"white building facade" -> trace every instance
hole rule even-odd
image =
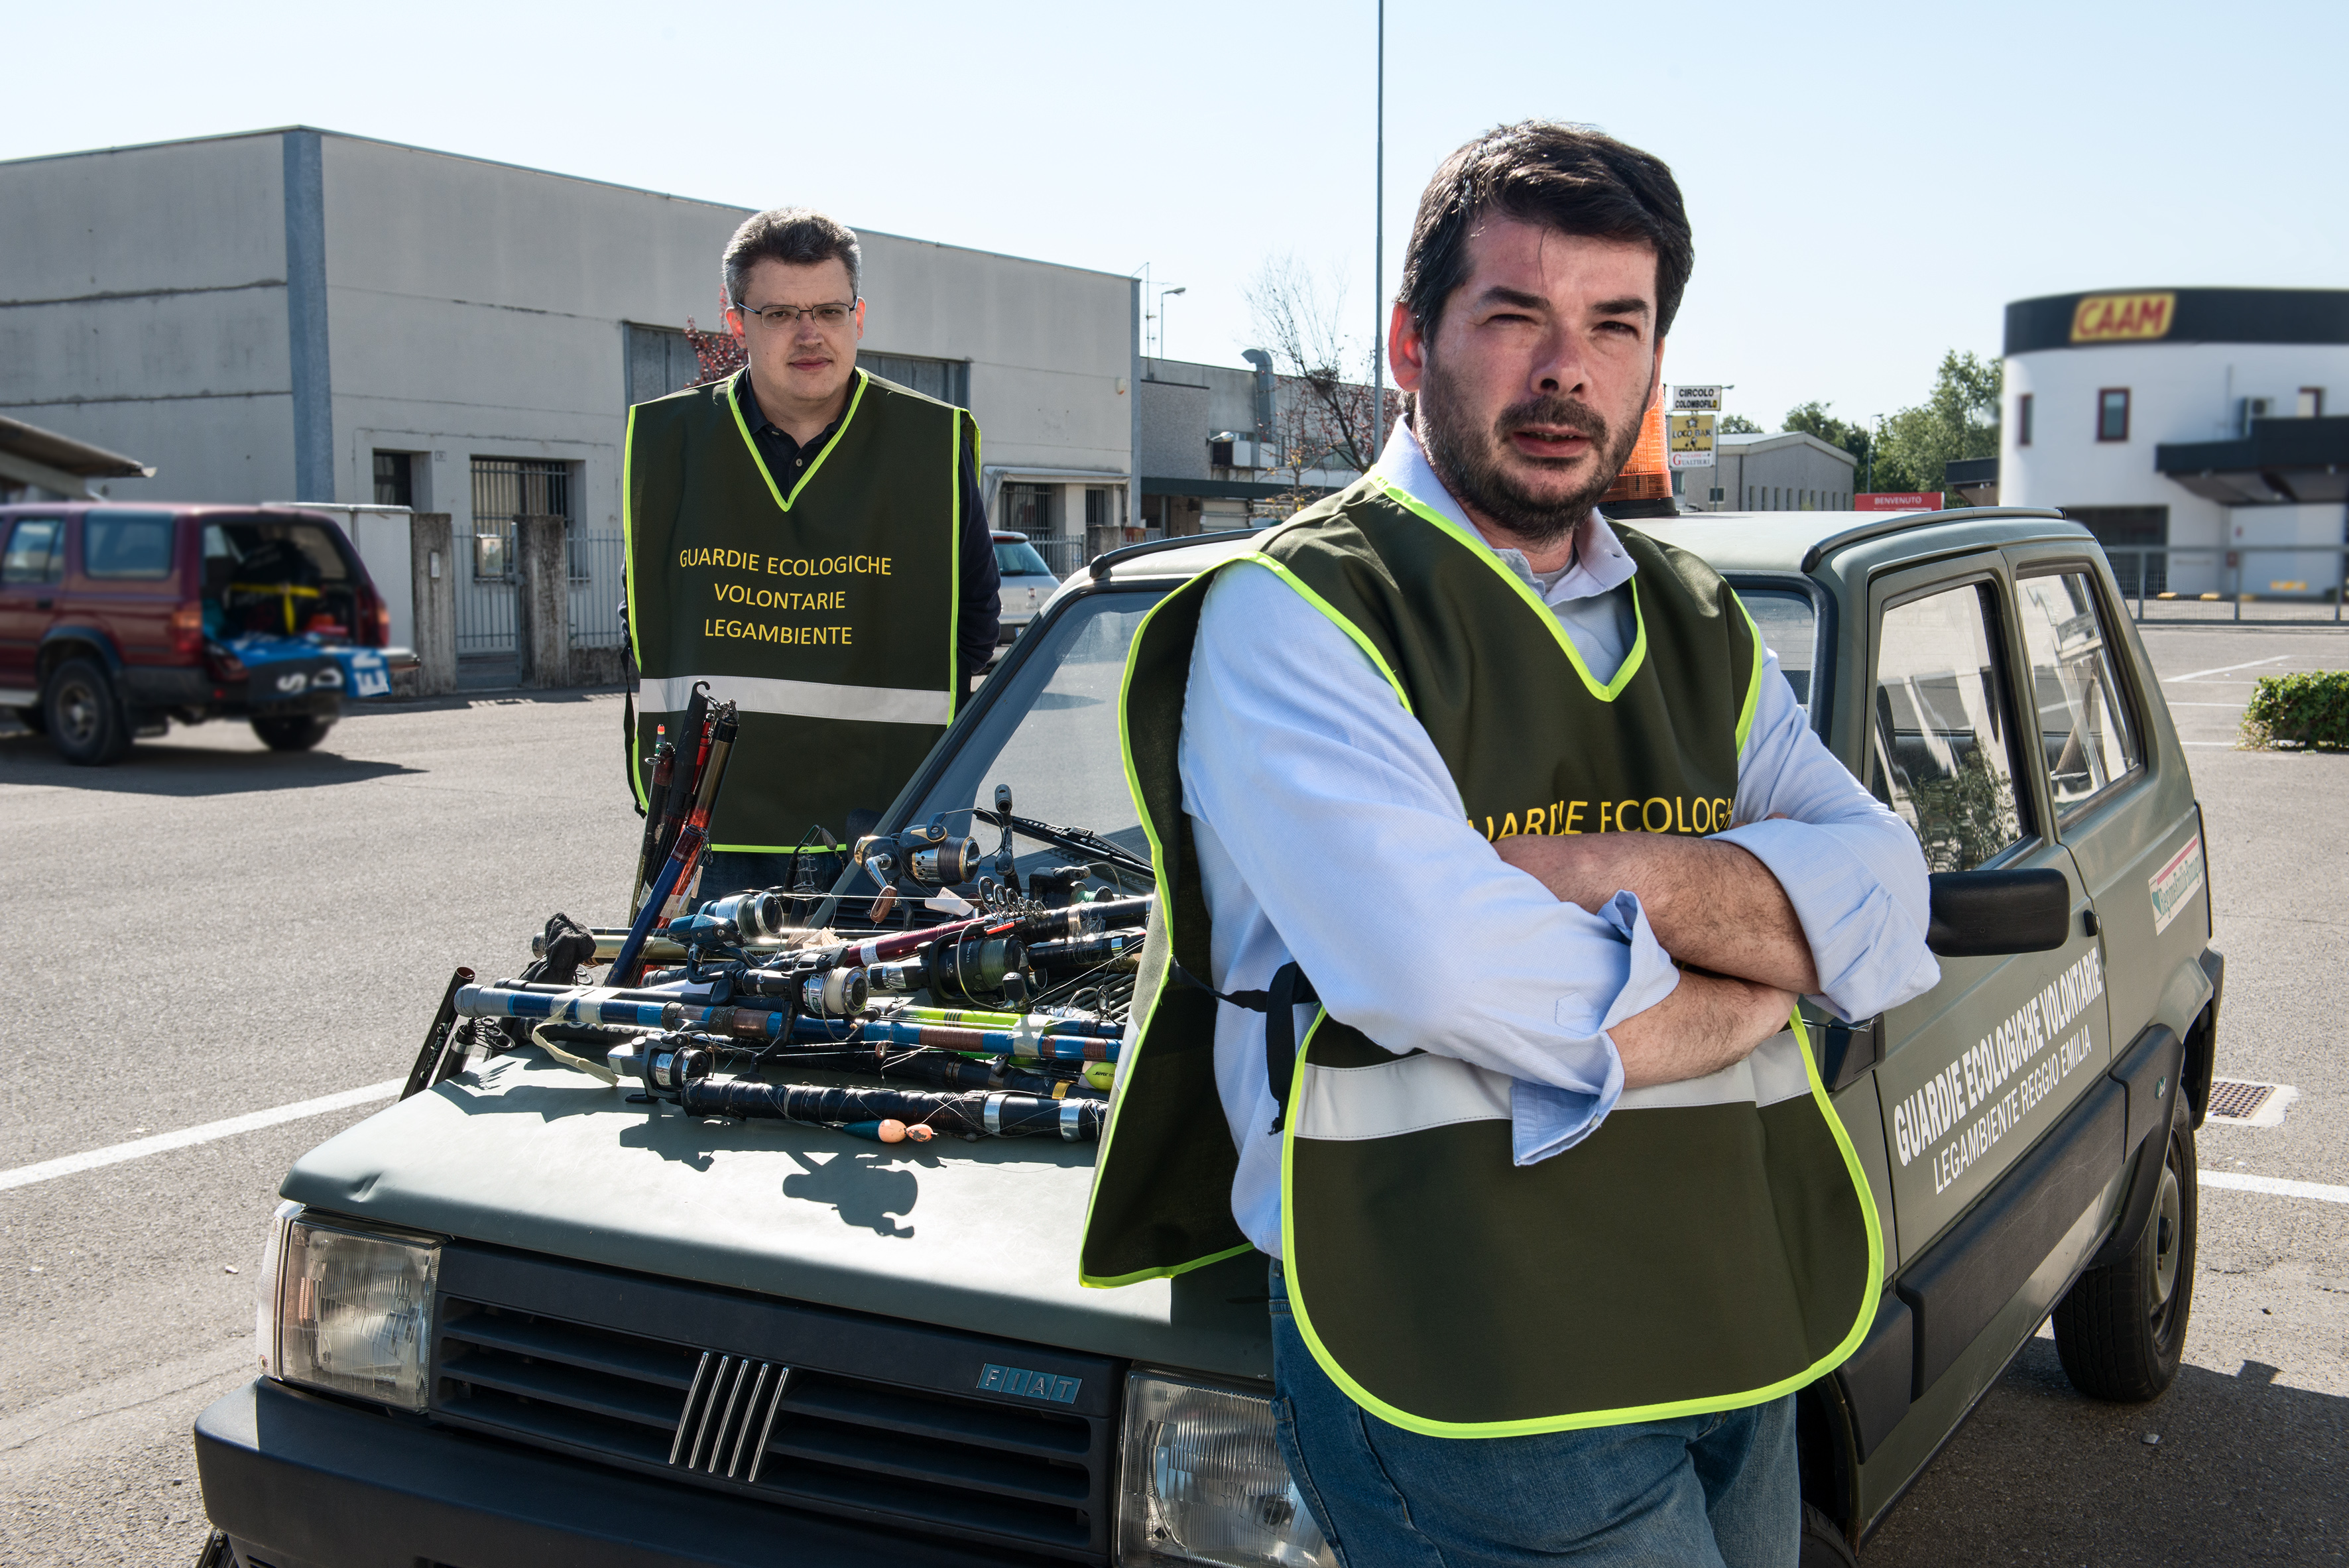
[[[450,514],[465,563],[460,600],[460,651],[491,655],[512,645],[510,542],[514,516],[557,513],[575,530],[574,626],[616,626],[621,458],[627,403],[666,394],[697,378],[684,325],[721,329],[720,252],[747,210],[303,128],[0,163],[0,231],[9,234],[8,298],[0,304],[0,412],[151,463],[153,479],[109,480],[113,499],[393,503]],[[979,421],[991,516],[1011,483],[1094,494],[1094,511],[1131,515],[1139,285],[1122,276],[861,231],[868,315],[859,358],[872,370],[971,407]]]
[[[2182,288],[2060,294],[2010,304],[2005,321],[2005,398],[1997,489],[2004,504],[2060,507],[2104,541],[2124,586],[2135,591],[2141,566],[2146,592],[2323,598],[2339,592],[2349,482],[2349,421],[2332,410],[2349,395],[2349,291]]]

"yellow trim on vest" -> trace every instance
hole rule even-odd
[[[633,559],[632,477],[635,426],[637,406],[629,406],[624,436],[621,512],[623,537],[622,566],[630,655],[634,669],[640,671],[643,667],[635,577],[631,565]],[[644,774],[646,766],[636,756],[639,740],[633,729],[627,738],[627,772],[631,788],[640,811],[650,811]]]
[[[1267,568],[1330,621],[1365,654],[1390,686],[1405,711],[1415,717],[1409,696],[1399,677],[1368,637],[1282,562],[1262,552],[1251,550],[1224,565],[1245,562]]]
[[[1758,696],[1765,668],[1765,645],[1756,624],[1733,589],[1732,595],[1747,624],[1754,645],[1753,667],[1735,731],[1736,752],[1741,760],[1758,707]]]
[[[1869,1249],[1861,1305],[1852,1330],[1835,1349],[1801,1372],[1764,1387],[1702,1398],[1514,1421],[1467,1423],[1432,1420],[1398,1408],[1372,1396],[1340,1367],[1312,1326],[1296,1260],[1292,1191],[1293,1156],[1300,1092],[1310,1040],[1328,1014],[1323,1007],[1299,1044],[1288,1103],[1291,1109],[1281,1140],[1282,1242],[1290,1306],[1297,1327],[1318,1364],[1359,1407],[1390,1423],[1423,1435],[1446,1438],[1506,1437],[1664,1419],[1754,1406],[1800,1389],[1839,1365],[1856,1350],[1872,1325],[1880,1297],[1883,1270],[1882,1235],[1870,1186],[1847,1134],[1820,1078],[1798,1008],[1791,1016],[1813,1097],[1838,1146],[1866,1222]]]
[[[957,409],[949,423],[949,460],[950,515],[947,550],[950,570],[950,600],[948,630],[947,686],[948,696],[947,722],[951,725],[968,694],[959,673],[960,547],[961,515],[960,438],[965,412]]]
[[[1592,674],[1550,608],[1525,582],[1502,566],[1491,546],[1379,474],[1371,481],[1391,500],[1435,526],[1465,547],[1514,590],[1536,613],[1594,697],[1609,703],[1625,688],[1644,662],[1647,636],[1636,575],[1629,581],[1634,610],[1636,628],[1634,643],[1610,681],[1602,684]]]
[[[738,844],[708,844],[705,852],[786,854],[805,853],[847,853],[848,846],[836,844],[767,845]]]
[[[740,380],[748,376],[747,366],[728,380],[722,394],[748,452],[781,510],[787,512],[846,432],[856,413],[870,376],[861,368],[854,371],[854,389],[833,435],[786,498],[778,486],[762,456],[742,414],[737,392]]]
[[[1202,591],[1214,575],[1209,572],[1165,596],[1145,614],[1130,641],[1125,671],[1121,682],[1118,712],[1122,765],[1150,851],[1157,907],[1162,912],[1173,907],[1165,852],[1144,804],[1130,746],[1131,730],[1126,718],[1136,652],[1143,646],[1151,620],[1188,592]],[[1139,1026],[1128,1029],[1133,1045],[1118,1073],[1109,1110],[1100,1135],[1095,1160],[1096,1172],[1105,1166],[1133,1071],[1166,986],[1164,976]],[[1079,1269],[1080,1285],[1093,1288],[1116,1288],[1152,1279],[1174,1276],[1254,1250],[1246,1243],[1181,1264],[1111,1277],[1092,1276]],[[1100,1187],[1098,1178],[1089,1191],[1084,1219],[1079,1233],[1081,1238],[1092,1234],[1093,1207]]]

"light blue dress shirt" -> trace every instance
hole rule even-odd
[[[1622,1062],[1608,1030],[1669,996],[1680,976],[1629,891],[1592,915],[1500,860],[1466,815],[1455,784],[1424,729],[1397,702],[1384,677],[1340,630],[1268,570],[1244,563],[1226,569],[1207,592],[1191,668],[1177,761],[1213,925],[1210,979],[1218,990],[1259,989],[1294,958],[1332,1014],[1392,1050],[1426,1049],[1511,1075],[1514,1157],[1527,1165],[1573,1146],[1599,1125],[1624,1089]],[[1783,884],[1813,950],[1826,1007],[1847,1020],[1867,1017],[1929,990],[1940,974],[1925,944],[1929,883],[1913,832],[1871,797],[1818,740],[1771,654],[1740,768],[1732,828],[1717,836],[1754,852]],[[1264,1253],[1280,1255],[1279,1155],[1260,1014],[1218,1006],[1215,1057],[1219,1092],[1239,1157],[1232,1209],[1243,1233]],[[1594,676],[1604,682],[1619,667],[1632,634],[1623,587],[1636,568],[1596,512],[1579,532],[1576,565],[1545,592],[1516,551],[1495,555],[1543,595]],[[1375,470],[1481,539],[1401,421]]]

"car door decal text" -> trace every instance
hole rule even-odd
[[[2092,1021],[2066,1037],[2062,1032],[2104,994],[2100,954],[2093,949],[2069,966],[2000,1025],[1892,1109],[1895,1150],[1902,1167],[1930,1154],[1936,1194],[1947,1189],[2094,1054]]]

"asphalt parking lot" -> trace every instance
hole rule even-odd
[[[411,1060],[439,987],[457,962],[503,974],[525,962],[527,936],[555,909],[595,923],[617,916],[636,828],[619,782],[618,696],[560,694],[415,704],[348,718],[316,754],[271,755],[241,727],[176,730],[108,771],[67,769],[37,737],[0,733],[0,1037],[15,1068],[0,1090],[0,1563],[191,1563],[205,1533],[187,1433],[198,1409],[252,1373],[254,1265],[278,1178],[296,1155],[376,1109]],[[1868,1564],[2328,1563],[2343,1556],[2341,1475],[2349,1440],[2349,1204],[2205,1186],[2188,1369],[2168,1398],[2147,1408],[2095,1405],[2070,1392],[2044,1336],[2025,1351],[1864,1553]],[[2205,1130],[2203,1169],[2349,1187],[2349,1078],[2337,1049],[2349,997],[2341,890],[2349,886],[2349,757],[2245,753],[2230,748],[2242,701],[2261,672],[2349,666],[2349,632],[2251,622],[2147,628],[2205,805],[2219,941],[2230,963],[2219,1072],[2299,1089],[2280,1128]],[[357,1090],[360,1102],[37,1181],[13,1180],[47,1162]]]

